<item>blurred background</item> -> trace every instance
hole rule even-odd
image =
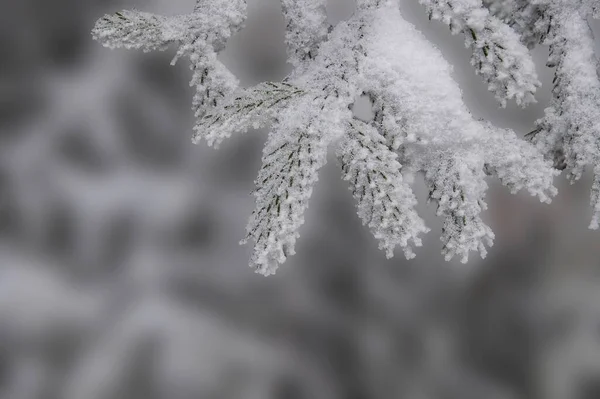
[[[170,67],[174,49],[160,54],[106,49],[90,39],[94,21],[107,13],[130,7],[163,14],[189,13],[195,0],[0,0],[0,399],[322,399],[336,398],[353,399],[600,399],[600,234],[588,229],[590,176],[572,186],[558,177],[559,195],[551,205],[542,205],[527,195],[514,195],[491,179],[485,218],[496,233],[496,242],[485,261],[473,254],[468,265],[443,261],[435,209],[422,201],[418,210],[432,229],[412,262],[398,256],[387,261],[367,229],[360,225],[352,199],[333,156],[322,171],[295,255],[273,277],[263,278],[247,267],[251,248],[238,245],[253,206],[253,181],[259,167],[265,130],[234,136],[218,150],[190,144],[192,123],[190,73],[186,59]],[[551,70],[544,66],[547,47],[534,50],[542,82],[537,104],[524,110],[511,106],[502,110],[475,75],[461,37],[452,37],[441,23],[430,22],[416,0],[402,0],[402,13],[439,46],[452,65],[472,114],[525,135],[550,101]],[[280,80],[289,73],[283,40],[284,28],[278,0],[249,0],[248,27],[231,39],[221,58],[246,86],[265,80]],[[355,6],[352,0],[329,0],[328,13],[332,24],[350,17]],[[426,197],[422,182],[414,184],[420,200]]]

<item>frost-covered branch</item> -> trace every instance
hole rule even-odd
[[[358,213],[364,224],[368,224],[374,235],[380,242],[380,249],[385,249],[387,257],[392,257],[395,245],[401,245],[408,259],[415,257],[409,242],[411,241],[417,246],[421,246],[420,234],[425,233],[429,230],[414,209],[417,201],[409,184],[405,182],[401,172],[402,165],[397,161],[398,155],[388,145],[385,139],[376,128],[359,121],[353,121],[338,150],[338,156],[342,165],[343,179],[350,182],[350,188],[357,203]]]
[[[552,197],[557,194],[557,190],[552,185],[553,176],[560,174],[557,170],[548,171],[548,163],[544,159],[542,154],[532,145],[518,138],[515,133],[509,130],[495,129],[490,124],[490,129],[493,133],[487,141],[479,144],[485,155],[486,164],[485,165],[487,172],[495,176],[515,194],[524,188],[533,196],[537,196],[540,201],[549,203]]]
[[[430,152],[425,176],[429,189],[429,200],[437,202],[437,215],[444,217],[444,222],[441,239],[443,243],[442,253],[448,261],[456,255],[460,256],[463,263],[468,261],[469,251],[478,251],[483,258],[487,253],[486,247],[493,244],[494,235],[490,227],[485,224],[479,214],[488,207],[484,200],[487,187],[482,166],[482,159],[476,154],[442,150],[438,152]]]
[[[484,5],[489,9],[491,13],[512,27],[520,36],[521,40],[528,48],[532,48],[541,41],[543,36],[547,34],[548,20],[545,12],[545,8],[530,0],[483,0]]]
[[[163,50],[172,42],[179,47],[173,63],[183,56],[189,57],[193,73],[190,85],[197,89],[193,99],[193,110],[199,120],[211,109],[222,105],[234,92],[238,86],[238,80],[217,58],[218,52],[224,49],[226,40],[241,28],[246,17],[246,0],[197,0],[194,11],[189,14],[166,17],[138,11],[125,11],[105,16],[98,21],[92,32],[94,38],[107,47],[139,48],[146,51],[155,50]],[[197,125],[194,130],[200,131],[203,126]]]
[[[271,126],[254,192],[256,207],[251,217],[244,242],[255,242],[251,264],[260,273],[271,274],[295,252],[295,245],[320,168],[325,164],[328,148],[335,143],[344,179],[348,181],[357,204],[359,217],[369,228],[389,258],[398,244],[408,258],[414,257],[413,248],[421,244],[420,235],[429,230],[415,211],[416,200],[407,177],[421,170],[430,189],[429,199],[438,202],[438,215],[444,218],[443,252],[447,260],[458,254],[465,262],[471,250],[479,251],[483,257],[493,238],[492,230],[481,220],[481,211],[485,209],[486,173],[495,175],[514,192],[524,188],[546,202],[557,192],[552,185],[553,169],[533,145],[521,140],[514,134],[473,118],[463,101],[460,89],[452,77],[450,66],[440,53],[410,24],[401,17],[398,0],[359,0],[353,17],[329,29],[322,0],[282,1],[289,58],[294,69],[282,83],[268,82],[246,89],[238,89],[235,79],[215,57],[224,41],[243,20],[243,2],[231,3],[223,1],[199,2],[192,16],[183,18],[181,33],[165,35],[170,18],[153,26],[146,41],[137,39],[138,47],[159,48],[173,41],[179,41],[181,55],[190,55],[194,71],[193,82],[198,88],[194,103],[197,118],[195,143],[203,137],[215,146],[233,133],[255,127]],[[515,31],[487,12],[480,0],[424,1],[434,17],[450,23],[452,30],[465,33],[467,42],[474,50],[473,62],[501,101],[514,97],[519,103],[529,102],[537,84],[533,64]],[[215,30],[222,36],[210,36],[215,24],[200,28],[187,20],[207,19],[210,5],[224,9],[226,31]],[[375,115],[372,121],[363,122],[354,117],[351,110],[356,98],[363,94],[371,98]],[[115,31],[100,29],[97,37],[115,35]],[[115,23],[122,21],[118,16],[109,18]]]
[[[493,92],[502,105],[506,106],[506,100],[514,98],[518,104],[525,105],[536,100],[533,95],[540,84],[538,80],[533,61],[526,47],[521,44],[519,37],[513,30],[499,19],[490,14],[480,0],[419,0],[428,10],[430,19],[440,20],[448,25],[453,35],[462,32],[465,38],[465,45],[471,48],[473,52],[471,63],[476,69],[477,74],[481,75],[488,84],[488,89]]]
[[[297,230],[304,222],[304,214],[315,183],[318,179],[317,171],[325,164],[328,141],[324,133],[318,130],[307,118],[304,125],[298,124],[293,111],[288,110],[283,116],[270,135],[263,154],[263,163],[256,182],[257,188],[254,194],[256,198],[256,205],[247,228],[247,236],[243,243],[252,238],[255,243],[251,262],[260,273],[267,275],[274,273],[280,263],[284,262],[287,257],[295,253],[295,242],[299,235]]]
[[[513,132],[503,132],[489,124],[475,120],[464,105],[459,87],[451,77],[450,67],[437,51],[423,51],[424,39],[413,27],[404,22],[396,22],[394,15],[379,16],[376,30],[381,36],[405,38],[402,46],[395,46],[392,53],[384,40],[370,40],[364,50],[370,55],[365,60],[365,84],[374,99],[376,118],[383,133],[392,139],[391,144],[401,150],[401,162],[411,169],[424,171],[433,193],[429,198],[438,201],[440,216],[445,216],[445,226],[442,238],[447,259],[458,253],[465,260],[469,250],[478,250],[485,256],[485,245],[490,245],[493,237],[489,228],[480,220],[479,213],[486,207],[483,198],[487,186],[483,180],[485,166],[493,166],[496,175],[514,191],[525,188],[546,202],[556,191],[552,185],[553,172],[549,163],[545,161],[533,146],[518,139]],[[387,60],[386,64],[375,61],[383,57]]]
[[[326,6],[326,0],[281,0],[283,15],[286,22],[286,42],[288,50],[289,62],[298,68],[305,59],[313,59],[316,57],[320,44],[325,40],[329,26],[327,21]]]
[[[145,51],[158,50],[163,50],[168,44],[183,39],[185,34],[185,27],[190,26],[193,15],[182,16],[177,18],[170,18],[133,10],[133,11],[126,10],[112,15],[107,15],[98,21],[92,32],[94,39],[101,41],[104,45],[110,48],[115,48],[120,47],[142,49]]]
[[[532,140],[554,163],[557,168],[568,169],[570,179],[575,180],[580,178],[586,166],[590,166],[593,170],[595,183],[599,178],[597,173],[600,162],[600,84],[597,71],[598,60],[594,52],[594,42],[591,30],[586,20],[587,17],[597,15],[598,2],[590,0],[537,0],[525,8],[522,1],[517,0],[509,1],[488,1],[492,10],[505,13],[505,17],[515,20],[530,18],[528,24],[531,28],[522,31],[523,40],[527,41],[536,36],[541,42],[550,46],[550,55],[547,65],[556,68],[552,91],[554,96],[551,106],[545,110],[545,117],[537,121],[537,128],[528,135]],[[598,221],[600,217],[600,205],[596,182],[592,189],[591,201],[594,212],[590,228],[598,228]],[[509,14],[505,10],[516,10],[515,14]],[[519,14],[520,9],[527,14]]]
[[[230,136],[232,132],[241,132],[250,129],[263,127],[275,120],[280,111],[292,102],[306,93],[302,90],[287,83],[266,82],[251,88],[242,90],[237,94],[233,100],[218,108],[214,108],[210,113],[206,114],[198,121],[193,141],[197,143],[201,138],[206,138],[209,144],[217,146],[222,140]]]

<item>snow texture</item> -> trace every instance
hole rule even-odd
[[[485,207],[486,173],[497,177],[514,192],[524,188],[547,203],[555,193],[552,164],[531,144],[521,140],[513,133],[474,118],[463,102],[461,90],[453,78],[451,67],[441,54],[414,26],[402,18],[397,0],[359,0],[353,17],[329,28],[323,0],[282,1],[289,61],[295,69],[281,83],[266,82],[247,89],[239,88],[237,80],[216,58],[229,36],[240,28],[244,19],[245,1],[198,1],[193,14],[166,18],[139,12],[125,12],[102,18],[94,28],[94,36],[108,47],[133,47],[147,50],[161,49],[173,41],[180,46],[176,57],[189,56],[194,74],[192,82],[198,89],[193,103],[197,118],[194,141],[205,139],[214,146],[235,132],[271,125],[254,194],[257,202],[242,242],[255,241],[251,264],[260,274],[271,275],[295,250],[295,245],[320,169],[325,165],[329,146],[336,146],[343,178],[349,182],[361,218],[390,257],[398,244],[409,259],[414,256],[413,248],[421,245],[420,235],[429,230],[414,209],[417,202],[407,176],[422,171],[430,190],[429,200],[438,203],[438,215],[443,218],[443,253],[447,261],[457,255],[466,263],[470,251],[478,251],[483,258],[495,234],[480,218]],[[531,102],[538,83],[533,62],[515,30],[489,12],[480,0],[422,1],[433,18],[446,22],[454,33],[465,33],[466,45],[473,49],[472,63],[503,105],[511,98],[521,105]],[[372,121],[359,121],[351,111],[356,98],[364,93],[371,99],[375,116]],[[586,132],[571,150],[578,153],[591,137]],[[577,164],[589,163],[592,154],[584,152]],[[582,40],[578,32],[571,32],[575,40]],[[596,97],[586,98],[592,107]]]

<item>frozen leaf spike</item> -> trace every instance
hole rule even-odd
[[[350,123],[347,134],[344,138],[338,150],[338,157],[342,165],[343,179],[348,181],[354,198],[357,202],[358,214],[364,224],[368,225],[374,236],[380,243],[379,248],[385,250],[388,258],[392,257],[395,246],[399,245],[403,248],[406,258],[411,260],[415,255],[409,243],[411,240],[414,246],[421,246],[420,234],[430,231],[413,208],[417,202],[410,186],[405,182],[401,172],[402,165],[397,160],[398,156],[388,145],[385,139],[374,126],[356,120]]]
[[[251,217],[247,229],[247,236],[241,243],[246,243],[251,237],[255,243],[251,263],[259,273],[266,275],[273,274],[279,265],[295,252],[295,242],[299,235],[297,230],[304,222],[304,214],[315,183],[318,179],[317,172],[326,162],[327,143],[324,136],[308,126],[283,133],[286,125],[284,121],[276,127],[270,135],[263,156],[263,164],[256,181],[257,188],[254,194],[256,198],[256,208]]]

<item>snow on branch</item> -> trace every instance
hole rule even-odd
[[[508,26],[499,19],[490,14],[480,0],[419,0],[420,3],[426,6],[430,19],[440,20],[449,26],[452,33],[456,34],[462,32],[465,38],[465,45],[471,48],[473,52],[471,63],[475,68],[477,73],[482,76],[488,85],[488,89],[495,94],[497,100],[505,107],[506,100],[514,98],[518,104],[525,105],[535,101],[534,94],[539,84],[534,63],[526,47],[521,43],[518,35]]]
[[[495,168],[496,175],[513,191],[526,188],[546,202],[557,192],[552,185],[553,170],[532,145],[518,139],[512,131],[502,132],[490,124],[475,120],[462,101],[462,95],[457,83],[451,77],[451,68],[438,51],[431,47],[417,30],[392,12],[380,12],[377,17],[378,22],[372,33],[377,40],[373,38],[364,46],[366,53],[364,72],[365,89],[372,94],[376,108],[376,123],[380,113],[384,122],[388,112],[389,122],[378,124],[384,136],[390,136],[401,151],[400,163],[405,164],[412,170],[424,172],[431,189],[430,199],[438,202],[438,214],[446,219],[442,237],[446,259],[459,254],[465,262],[470,250],[478,251],[484,256],[486,252],[485,247],[491,245],[493,238],[491,231],[481,220],[479,214],[485,207],[483,200],[486,189],[484,169],[486,164]],[[404,135],[388,134],[388,124],[395,131],[400,128]],[[392,114],[401,116],[394,125],[389,116],[391,110]],[[395,38],[402,38],[402,44],[398,43]],[[376,61],[385,58],[385,64]]]
[[[493,233],[480,217],[485,208],[486,174],[494,174],[514,192],[525,189],[547,203],[555,193],[552,164],[531,144],[521,140],[514,134],[473,118],[463,101],[461,90],[451,75],[451,67],[439,52],[416,28],[402,18],[397,0],[359,0],[353,17],[328,28],[323,0],[282,1],[282,10],[287,24],[286,41],[293,70],[283,82],[266,82],[247,89],[239,89],[236,80],[215,57],[227,39],[244,21],[245,1],[200,1],[190,16],[156,17],[134,12],[104,18],[95,27],[95,37],[108,45],[160,50],[172,41],[179,45],[178,56],[190,56],[197,92],[193,102],[197,118],[194,141],[204,138],[214,146],[235,132],[271,125],[254,191],[256,206],[248,224],[245,242],[254,241],[251,265],[260,273],[270,275],[295,252],[295,245],[320,168],[326,163],[328,147],[336,145],[343,178],[349,182],[360,216],[389,258],[398,244],[408,258],[414,257],[413,248],[421,245],[420,235],[429,230],[415,211],[416,200],[408,176],[422,171],[430,188],[429,199],[438,202],[438,215],[444,218],[443,253],[448,260],[457,254],[465,262],[470,251],[478,251],[484,256],[493,239]],[[465,32],[467,44],[474,48],[473,62],[502,102],[512,97],[522,104],[530,102],[537,83],[532,61],[516,33],[482,7],[481,0],[423,1],[434,17],[450,23],[453,31]],[[351,110],[356,98],[364,93],[371,98],[375,119],[364,122],[354,117]]]

